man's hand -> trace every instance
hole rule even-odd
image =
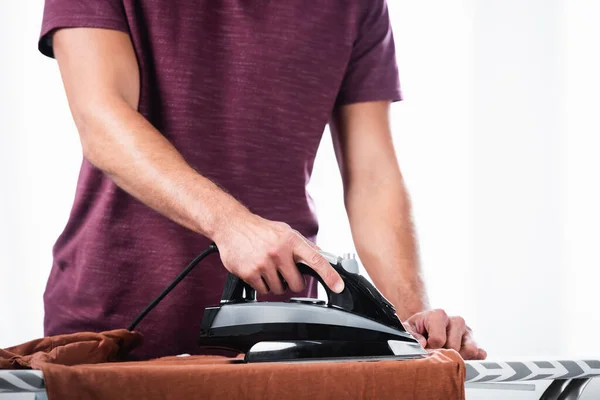
[[[438,309],[418,313],[409,318],[404,324],[405,328],[427,349],[435,349],[444,348],[456,350],[465,360],[482,360],[487,357],[487,353],[482,349],[478,347],[473,338],[471,329],[466,325],[465,321],[461,316],[450,317],[442,310]]]
[[[285,280],[290,290],[294,292],[300,292],[304,287],[304,280],[296,266],[295,262],[301,262],[309,266],[319,274],[327,286],[335,292],[341,292],[344,288],[344,283],[340,276],[319,252],[317,247],[285,223],[269,221],[238,206],[238,210],[228,213],[227,222],[219,228],[214,238],[219,250],[220,256],[226,269],[242,279],[250,285],[260,294],[274,293],[281,294],[285,292],[280,276]]]

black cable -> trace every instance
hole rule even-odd
[[[135,328],[141,321],[158,303],[164,299],[169,292],[175,288],[196,265],[206,257],[211,254],[219,251],[217,247],[213,242],[206,250],[199,255],[187,265],[185,269],[174,279],[168,287],[164,289],[162,293],[149,304],[136,318],[128,328],[129,331],[133,331]]]

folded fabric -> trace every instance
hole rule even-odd
[[[147,361],[123,362],[128,352],[142,343],[142,335],[124,329],[99,333],[80,333],[42,338],[0,351],[0,368],[9,369],[30,368],[42,370],[49,400],[59,399],[63,400],[87,398],[101,399],[178,399],[187,398],[214,399],[232,398],[243,399],[278,399],[287,398],[316,400],[334,398],[357,399],[464,399],[465,364],[459,354],[452,350],[432,350],[427,358],[408,360],[280,363],[244,363],[241,355],[236,358],[217,356],[168,357]]]
[[[20,369],[24,368],[41,369],[45,365],[51,364],[72,365],[102,363],[124,359],[127,353],[142,343],[142,335],[136,332],[131,332],[123,329],[97,333],[88,332],[60,335],[33,340],[23,344],[0,350],[0,369]]]
[[[465,366],[460,356],[452,350],[433,351],[429,357],[422,359],[398,361],[362,361],[295,363],[263,363],[247,364],[238,359],[205,356],[171,357],[142,362],[133,362],[72,366],[48,364],[42,366],[49,400],[58,399],[65,400],[87,398],[115,400],[137,398],[150,399],[234,399],[284,399],[288,398],[313,400],[338,398],[351,399],[425,399],[434,400],[464,399]]]

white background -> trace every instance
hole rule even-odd
[[[389,0],[405,101],[393,106],[394,138],[400,163],[411,193],[427,285],[434,306],[465,316],[491,358],[600,357],[598,301],[600,202],[598,175],[600,168],[600,112],[599,3],[594,0],[431,0],[425,1]],[[0,0],[0,348],[42,336],[42,295],[51,264],[51,247],[66,222],[72,201],[81,155],[78,138],[69,113],[56,64],[36,51],[43,0]],[[320,148],[310,188],[321,220],[320,245],[327,250],[340,253],[354,251],[341,199],[341,183],[327,133]]]

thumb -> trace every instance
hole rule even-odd
[[[411,324],[407,322],[404,325],[406,329],[419,343],[423,348],[425,348],[427,344],[427,339],[421,334],[417,332]]]
[[[412,333],[413,337],[417,340],[422,347],[425,348],[427,344],[427,342],[426,338],[422,335],[417,333]]]

